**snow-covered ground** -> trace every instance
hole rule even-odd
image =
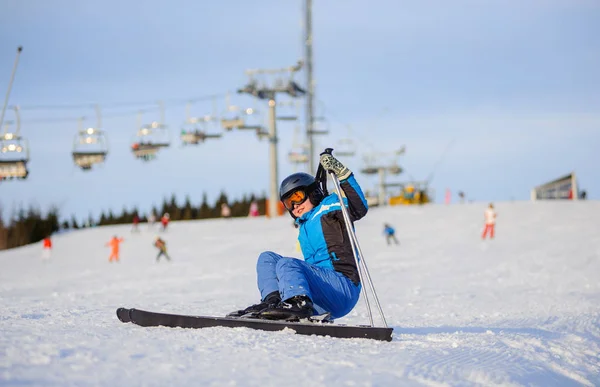
[[[183,314],[220,315],[258,301],[255,272],[256,258],[264,249],[298,257],[295,247],[296,232],[289,217],[176,222],[164,234],[174,261],[156,263],[152,240],[159,233],[143,224],[139,233],[131,233],[128,225],[84,230],[56,236],[51,261],[41,260],[41,243],[0,253],[0,386],[85,386],[296,385],[424,385],[431,386],[510,385],[543,386],[600,385],[600,202],[531,202],[497,203],[498,219],[496,240],[483,242],[480,238],[485,203],[373,209],[355,227],[389,325],[394,328],[393,342],[296,335],[290,332],[266,332],[240,328],[213,328],[198,330],[160,327],[144,328],[119,322],[114,311],[121,306]],[[109,263],[106,243],[114,233],[125,237],[120,263]],[[362,299],[352,313],[337,322],[347,324],[369,323]],[[401,246],[387,246],[381,231],[385,221],[396,225]]]

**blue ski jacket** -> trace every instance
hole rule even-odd
[[[385,228],[384,226],[384,234],[387,235],[393,235],[395,234],[395,230],[394,228],[390,226],[386,226]]]
[[[352,249],[352,245],[349,238],[337,194],[334,192],[323,199],[321,203],[310,211],[304,214],[295,221],[299,228],[299,234],[298,238],[305,261],[318,267],[329,268],[341,273],[351,280],[354,284],[358,285],[360,281]],[[365,216],[368,210],[367,200],[352,173],[347,179],[340,181],[340,185],[346,197],[343,201],[348,210],[351,223]]]

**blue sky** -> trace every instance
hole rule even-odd
[[[477,201],[528,200],[531,187],[575,170],[591,199],[600,199],[598,172],[600,135],[600,2],[588,0],[474,1],[353,1],[313,3],[315,79],[319,110],[331,134],[317,138],[319,148],[336,147],[340,139],[350,136],[357,145],[358,156],[343,159],[356,172],[365,166],[364,157],[377,151],[380,163],[392,162],[391,152],[405,144],[406,154],[397,159],[407,173],[388,180],[425,179],[434,172],[431,184],[441,202],[445,188],[465,191],[468,197]],[[5,94],[17,46],[24,46],[9,104],[22,106],[22,133],[31,143],[30,179],[0,183],[0,202],[6,209],[20,204],[59,205],[64,216],[96,216],[103,210],[137,206],[144,211],[174,192],[181,202],[186,194],[198,205],[204,191],[212,202],[223,189],[235,198],[269,191],[268,144],[248,132],[233,132],[199,146],[182,148],[177,135],[185,117],[183,102],[189,98],[233,92],[248,81],[243,72],[249,68],[276,68],[292,65],[303,56],[303,1],[294,1],[158,2],[8,0],[0,2],[0,93]],[[170,149],[161,151],[155,161],[146,164],[133,158],[129,148],[136,130],[136,110],[165,99],[167,120],[173,141]],[[110,151],[106,164],[85,174],[73,165],[70,154],[77,127],[76,117],[87,116],[87,125],[95,125],[93,103],[103,106],[103,126],[109,137]],[[294,141],[294,123],[279,124],[279,179],[298,169],[286,161]],[[232,94],[232,103],[266,112],[266,102]],[[193,104],[193,115],[211,114],[214,105],[210,101]],[[356,173],[364,189],[374,189],[377,179]],[[41,110],[34,107],[67,104],[70,108]],[[158,119],[158,112],[147,112],[144,121]],[[225,99],[219,98],[218,113],[225,111]],[[58,123],[47,118],[70,118]],[[304,72],[295,78],[304,83]]]

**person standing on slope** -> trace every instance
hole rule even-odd
[[[109,257],[109,262],[110,262],[114,261],[119,262],[119,251],[120,245],[124,240],[123,238],[119,238],[116,234],[111,239],[105,246],[110,246],[111,248],[111,253]]]
[[[492,203],[491,202],[486,210],[485,209],[484,216],[485,226],[482,235],[482,239],[485,239],[489,231],[490,239],[493,239],[495,234],[495,224],[497,215],[495,211]]]
[[[166,244],[167,243],[158,236],[156,236],[154,245],[158,250],[159,248],[159,252],[156,258],[156,262],[159,262],[160,258],[160,257],[164,255],[169,262],[171,260],[167,252]]]
[[[231,218],[231,210],[227,203],[222,203],[221,206],[221,216],[226,219]]]
[[[258,217],[259,215],[259,211],[258,202],[257,204],[256,200],[253,200],[250,205],[249,210],[249,217]]]
[[[138,217],[137,213],[135,214],[134,215],[132,221],[132,232],[139,232],[139,228],[138,227],[140,220],[139,215]]]
[[[153,210],[149,216],[148,216],[147,220],[148,224],[148,228],[152,228],[154,225],[156,221],[156,216]]]
[[[52,244],[52,242],[50,236],[48,236],[43,239],[43,248],[42,259],[45,260],[49,260],[51,256]]]
[[[170,220],[170,215],[167,211],[166,213],[164,213],[161,219],[162,231],[166,231],[168,225]]]
[[[266,319],[291,321],[309,317],[316,314],[330,313],[332,318],[341,318],[352,310],[358,301],[361,289],[360,279],[353,254],[353,246],[348,236],[338,196],[335,192],[325,197],[314,177],[306,173],[294,173],[283,180],[280,187],[280,199],[299,227],[299,240],[304,260],[283,256],[271,251],[262,252],[258,258],[257,267],[258,288],[261,294],[261,302],[228,315],[232,317],[248,316]],[[346,196],[342,201],[348,210],[350,221],[356,221],[365,216],[368,210],[366,199],[352,172],[332,155],[324,153],[320,158],[320,162],[324,169],[335,173]]]
[[[384,225],[384,234],[386,237],[387,246],[388,244],[389,246],[392,240],[398,246],[399,242],[395,235],[395,229],[390,225],[386,223]]]

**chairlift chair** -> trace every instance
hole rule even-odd
[[[336,153],[338,156],[345,157],[353,157],[356,153],[356,147],[353,140],[350,138],[344,138],[339,140],[338,145],[336,149]]]
[[[229,104],[229,100],[227,98],[227,106],[226,111],[223,118],[221,118],[221,126],[224,130],[229,131],[236,129],[244,125],[244,119],[241,117],[239,112],[240,108],[237,106]]]
[[[209,138],[219,138],[223,135],[220,133],[213,133],[209,134],[204,130],[200,129],[195,125],[200,122],[204,124],[212,119],[209,115],[200,119],[193,117],[186,120],[187,127],[183,127],[180,135],[183,145],[197,145],[202,142]]]
[[[263,126],[258,123],[260,119],[260,112],[253,108],[247,108],[243,110],[243,113],[246,117],[243,124],[236,129],[243,130],[254,130],[258,132],[262,131]],[[253,119],[254,116],[257,119]]]
[[[295,151],[293,150],[288,153],[288,158],[291,163],[296,164],[302,164],[307,163],[309,158],[307,154],[305,152],[301,151]]]
[[[284,114],[279,114],[277,115],[276,119],[279,121],[298,121],[301,111],[301,105],[300,101],[290,100],[292,101],[286,101],[278,102],[277,105],[284,107]],[[294,112],[289,111],[285,112],[285,107],[290,106],[296,106],[296,111]],[[277,112],[279,113],[279,108]]]
[[[330,130],[330,122],[325,119],[315,119],[313,122],[313,127],[311,131],[312,136],[313,135],[325,135],[329,134]],[[336,154],[338,153],[336,150]]]
[[[22,137],[10,132],[5,132],[0,141],[0,179],[4,180],[13,179],[26,179],[29,173],[27,166],[29,159],[29,146],[27,140]]]
[[[75,137],[72,154],[73,159],[76,165],[85,171],[89,171],[94,164],[101,164],[105,162],[108,151],[108,144],[105,132],[91,127],[84,130],[79,130]]]
[[[361,173],[369,175],[375,174],[379,173],[379,169],[374,167],[366,167],[362,169],[361,168]]]
[[[309,150],[309,145],[300,141],[301,132],[301,128],[299,123],[297,123],[294,129],[293,135],[293,139],[292,148],[288,154],[288,160],[293,164],[301,164],[308,163],[309,159],[309,155],[308,148]]]
[[[394,175],[398,175],[398,174],[402,173],[403,170],[402,169],[399,165],[395,164],[389,167],[388,168],[388,172]]]
[[[29,145],[27,140],[20,135],[20,119],[18,107],[14,107],[16,122],[16,131],[11,133],[8,129],[12,122],[7,122],[0,138],[0,180],[11,179],[26,179],[29,173],[27,166],[29,159]]]
[[[136,133],[136,139],[131,147],[133,153],[136,158],[146,161],[153,160],[156,156],[157,152],[162,148],[166,148],[170,146],[169,132],[166,130],[166,126],[156,121],[140,127]]]

